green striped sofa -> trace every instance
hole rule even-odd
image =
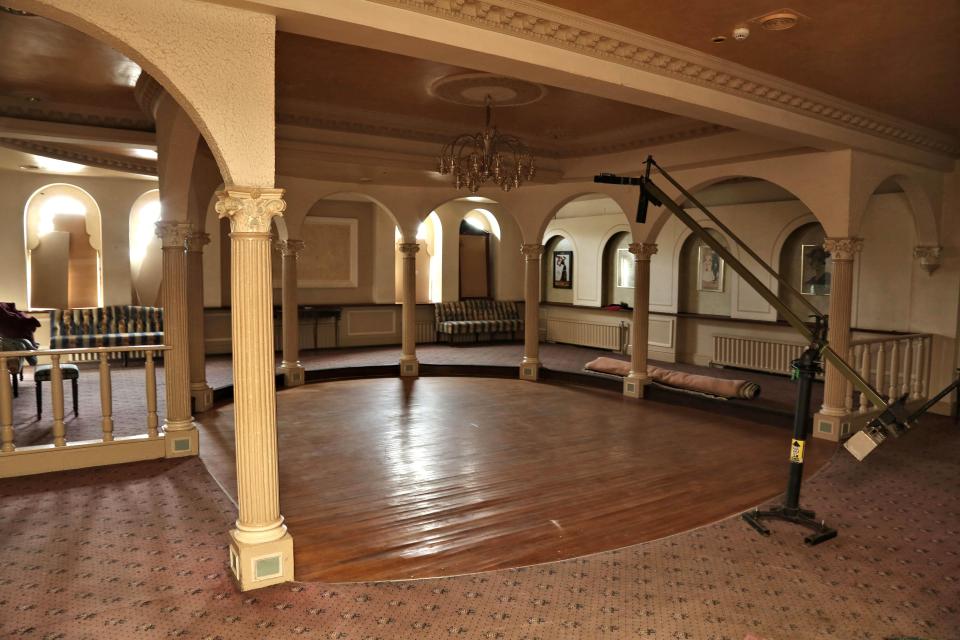
[[[462,342],[467,337],[472,337],[474,341],[500,339],[516,339],[522,337],[523,324],[518,303],[510,301],[498,301],[487,299],[470,299],[461,301],[435,304],[436,331],[440,342]]]
[[[163,344],[163,309],[159,307],[151,307],[131,305],[115,305],[106,307],[59,310],[51,310],[50,315],[50,349],[84,348],[106,346],[155,345]],[[127,358],[124,353],[122,357],[126,363]]]

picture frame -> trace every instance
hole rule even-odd
[[[820,244],[801,244],[800,284],[799,289],[802,295],[815,296],[829,296],[831,292],[832,264],[830,254]]]
[[[617,252],[617,288],[629,288],[631,289],[635,287],[635,276],[634,255],[626,248],[620,248]]]
[[[556,289],[573,289],[573,251],[553,251],[553,287]]]
[[[724,292],[725,262],[713,249],[706,245],[698,245],[698,267],[697,290],[707,292]]]

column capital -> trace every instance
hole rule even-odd
[[[162,248],[175,248],[184,249],[189,235],[193,232],[193,224],[187,223],[161,220],[155,224],[155,233],[161,240]]]
[[[635,260],[640,261],[649,261],[652,257],[652,256],[658,252],[658,246],[654,243],[631,243],[629,246],[629,251],[635,255]]]
[[[913,256],[919,260],[921,267],[930,275],[939,268],[941,264],[942,250],[942,246],[918,246],[914,248]]]
[[[220,218],[229,218],[232,233],[268,234],[270,230],[271,221],[274,216],[281,216],[286,207],[286,203],[283,199],[284,190],[271,188],[252,188],[232,186],[216,194],[218,199],[215,208]]]
[[[529,244],[525,243],[521,245],[521,254],[528,260],[536,260],[541,257],[545,249],[544,245],[537,243]]]
[[[852,261],[856,253],[861,252],[863,245],[863,239],[858,237],[839,237],[835,238],[827,237],[823,243],[823,248],[830,253],[833,261]]]
[[[205,246],[210,243],[211,239],[208,233],[197,231],[191,231],[186,238],[186,247],[188,252],[202,252],[204,247]]]
[[[410,258],[415,257],[416,253],[420,250],[420,245],[417,243],[400,242],[397,246],[398,249],[405,257]]]
[[[287,257],[298,257],[299,253],[305,248],[305,242],[301,240],[289,239],[287,240],[281,240],[277,241],[277,246],[281,252],[282,256]]]

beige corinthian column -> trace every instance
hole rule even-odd
[[[296,386],[303,385],[305,380],[304,368],[299,359],[299,329],[297,264],[300,252],[304,249],[304,241],[288,239],[279,242],[282,258],[282,323],[283,351],[281,368],[284,374],[284,382],[286,386]]]
[[[193,403],[193,410],[199,413],[207,410],[213,405],[213,393],[205,378],[204,294],[203,285],[203,249],[210,241],[209,234],[201,232],[191,232],[187,237],[186,243],[187,251],[187,273],[188,287],[187,292],[189,336],[190,391]]]
[[[230,566],[242,590],[253,589],[293,579],[293,542],[279,509],[278,466],[274,368],[270,224],[273,217],[281,215],[285,207],[282,189],[263,189],[230,187],[218,194],[216,209],[220,217],[229,219],[231,227],[231,275],[235,432],[237,492],[239,512],[235,528],[230,531]]]
[[[644,388],[648,381],[647,367],[649,323],[650,261],[653,255],[657,253],[657,245],[652,243],[631,243],[628,250],[634,255],[635,269],[634,305],[631,327],[631,370],[624,380],[623,393],[628,396],[638,398],[643,397]]]
[[[849,352],[852,305],[853,265],[855,256],[862,248],[863,240],[859,238],[847,237],[845,238],[826,238],[823,247],[831,254],[832,262],[831,289],[829,306],[828,341],[833,350],[842,357]],[[827,364],[825,373],[824,400],[821,410],[815,415],[813,436],[837,441],[850,431],[850,421],[845,404],[846,380],[834,366]]]
[[[541,244],[521,244],[521,252],[524,257],[524,354],[520,367],[520,379],[537,381],[539,374],[539,309],[541,266],[541,257],[545,247]]]
[[[197,455],[199,451],[198,433],[191,412],[189,353],[186,257],[186,239],[193,229],[191,224],[172,221],[161,221],[156,224],[156,232],[162,242],[162,291],[164,330],[164,343],[171,347],[164,355],[164,368],[166,403],[166,417],[164,427],[166,456],[171,457]]]
[[[402,255],[402,352],[400,360],[400,376],[418,376],[418,363],[416,355],[416,255],[420,248],[417,242],[402,242],[397,246]]]

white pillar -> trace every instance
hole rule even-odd
[[[635,282],[634,293],[634,306],[631,327],[631,370],[624,380],[623,393],[627,396],[637,398],[643,397],[644,389],[649,380],[647,370],[649,321],[650,260],[657,251],[657,245],[652,243],[631,243],[628,250],[634,254]]]
[[[203,247],[211,242],[209,234],[201,232],[192,232],[187,237],[186,243],[187,251],[187,269],[188,287],[187,294],[189,329],[190,391],[193,402],[193,410],[198,413],[211,409],[213,402],[213,393],[205,378],[205,354],[203,268]]]
[[[220,217],[229,219],[231,227],[231,275],[234,393],[237,492],[239,512],[235,528],[230,531],[230,566],[243,591],[292,580],[294,575],[293,542],[279,509],[278,467],[274,369],[270,224],[273,217],[281,215],[285,207],[282,189],[265,189],[230,187],[218,194],[216,209]]]
[[[416,357],[416,255],[420,248],[417,242],[402,242],[397,246],[402,255],[402,352],[400,360],[400,375],[404,377],[418,377],[419,364]]]
[[[855,256],[862,248],[863,240],[859,238],[846,237],[844,238],[826,238],[823,247],[831,254],[832,262],[831,289],[830,295],[828,327],[828,341],[831,347],[837,354],[844,355],[848,354],[850,349],[850,329],[852,310],[853,264]],[[824,401],[820,411],[814,417],[814,437],[837,441],[850,432],[850,418],[847,412],[845,395],[846,379],[832,364],[827,363],[825,370]]]
[[[300,253],[304,247],[304,241],[289,239],[279,242],[282,258],[282,320],[283,352],[281,368],[284,375],[284,382],[286,386],[296,386],[303,385],[305,381],[305,373],[303,365],[299,360],[299,330],[297,265]]]
[[[156,232],[162,243],[162,295],[164,312],[164,343],[172,348],[164,353],[164,370],[166,401],[166,414],[164,426],[166,456],[171,457],[197,455],[199,451],[199,436],[190,409],[190,382],[186,263],[186,239],[193,229],[191,224],[172,221],[161,221],[156,224]]]
[[[544,249],[542,244],[521,244],[521,252],[524,257],[524,353],[520,368],[520,379],[536,381],[539,375],[539,309],[541,266],[541,259]]]

